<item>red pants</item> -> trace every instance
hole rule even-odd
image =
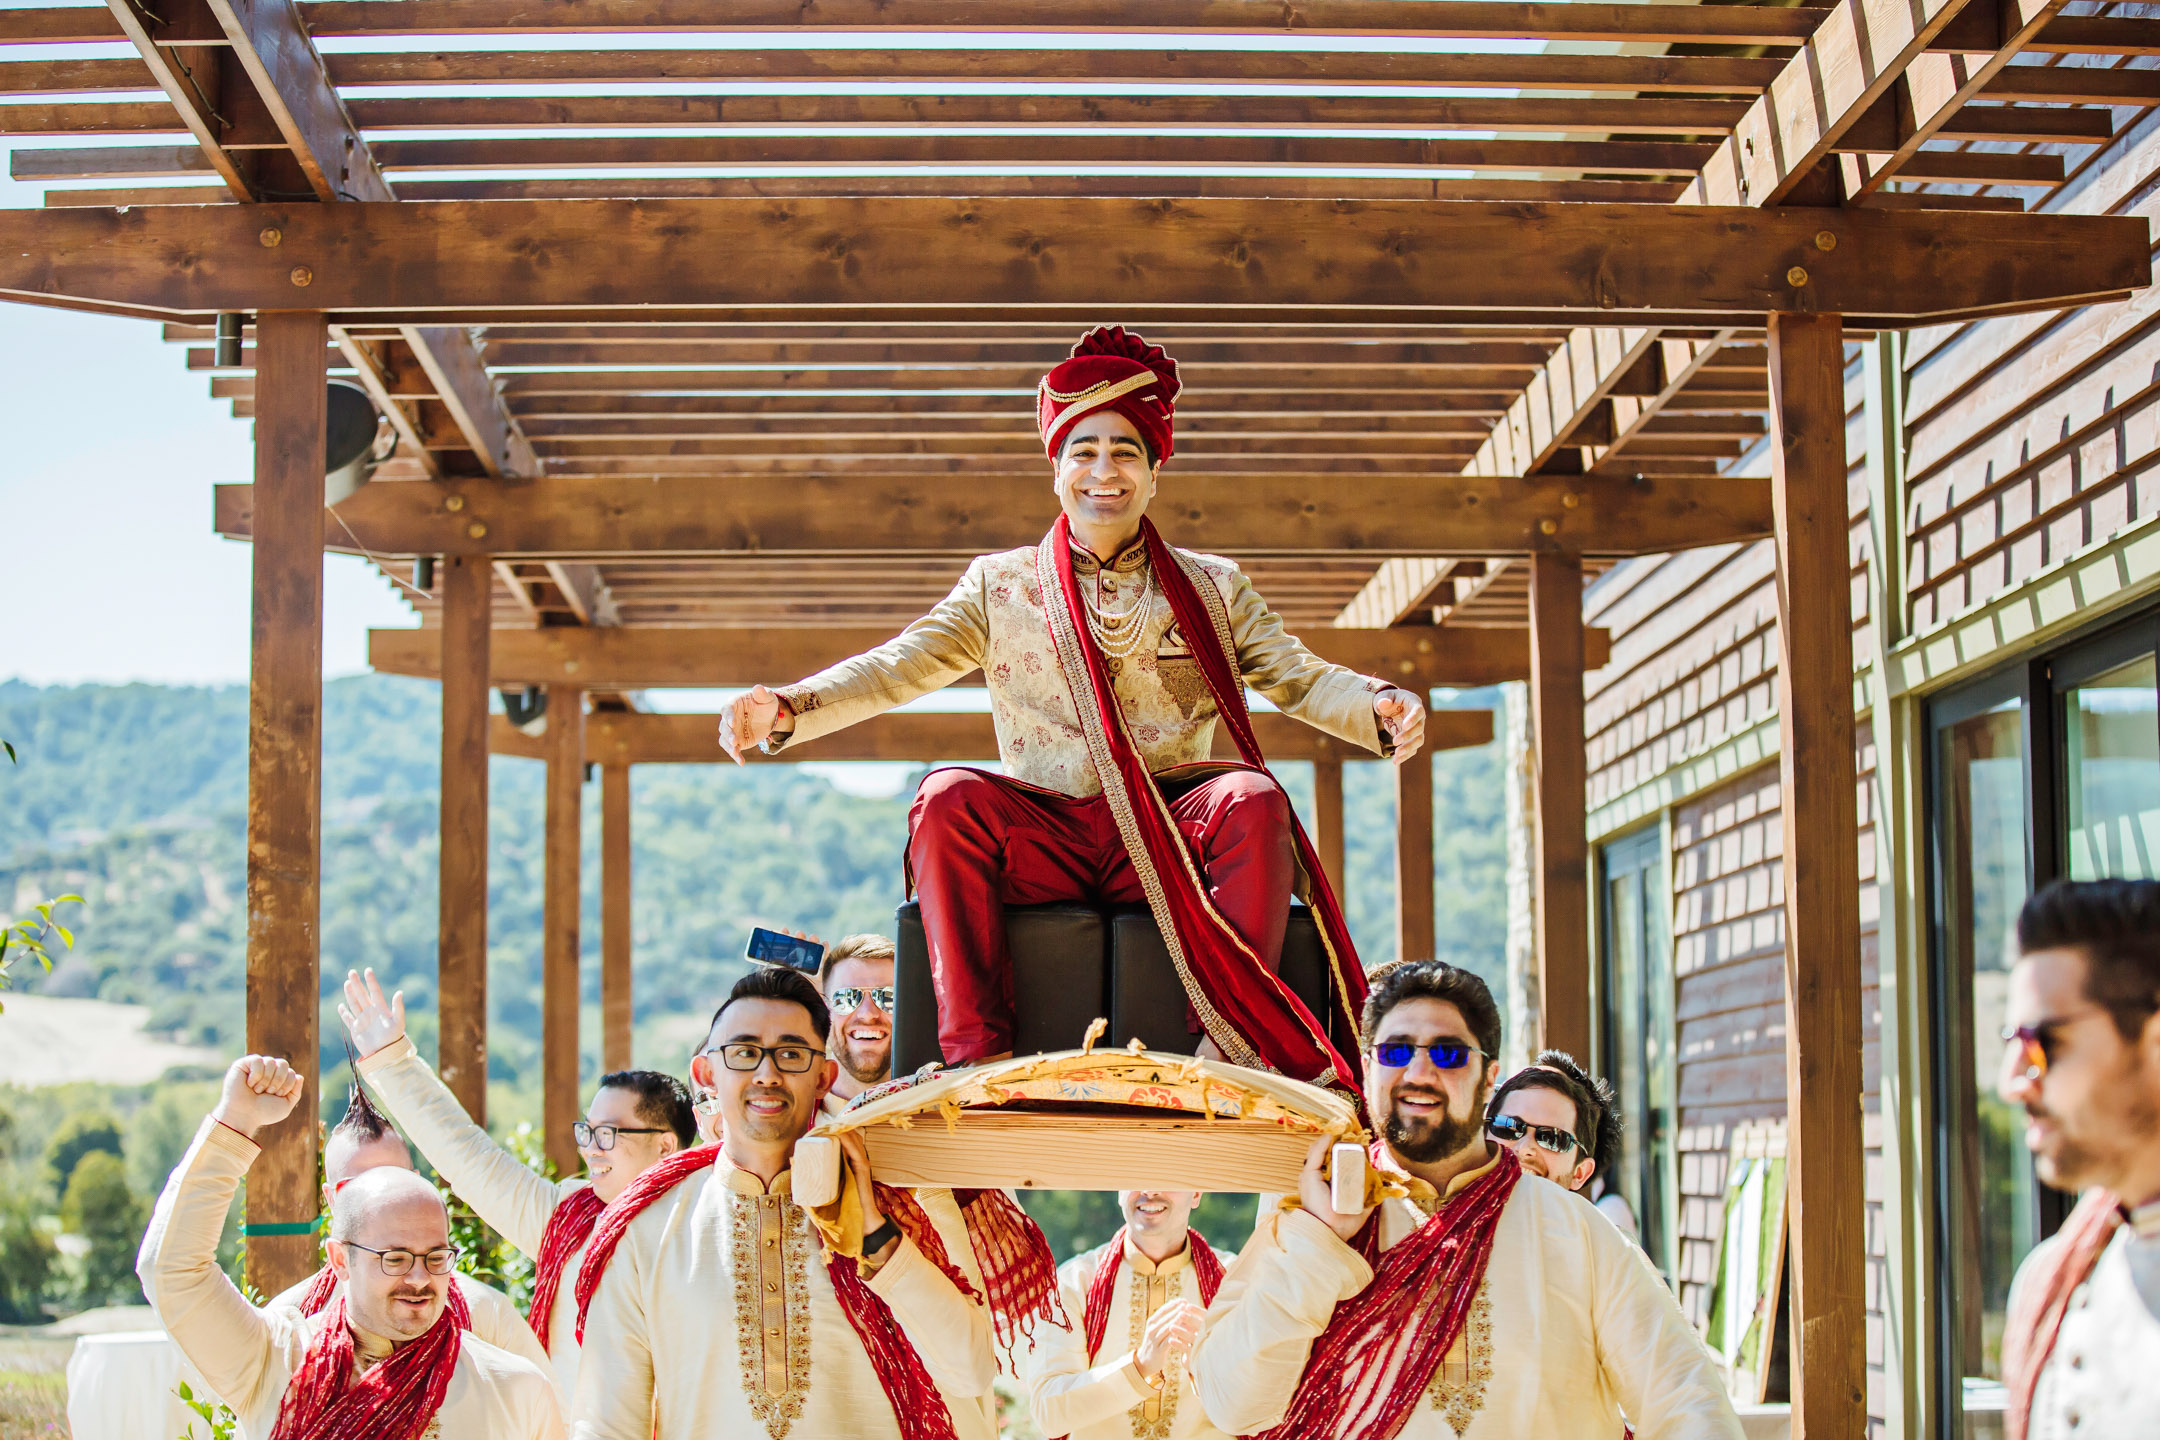
[[[1078,901],[1137,903],[1146,900],[1106,800],[1073,798],[973,768],[945,768],[926,776],[911,807],[909,854],[938,999],[940,1045],[949,1065],[971,1063],[1012,1050],[1014,991],[1002,906]],[[1165,783],[1171,813],[1195,856],[1212,903],[1271,969],[1279,964],[1295,870],[1289,806],[1279,787],[1252,772],[1232,771],[1184,788]]]

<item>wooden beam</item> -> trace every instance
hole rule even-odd
[[[709,554],[792,551],[981,553],[1034,544],[1055,517],[1046,488],[956,483],[945,475],[790,475],[784,483],[719,484],[701,477],[552,478],[540,485],[518,486],[478,479],[443,485],[375,483],[341,502],[325,533],[331,548],[383,556],[462,553],[541,558]],[[1530,485],[1514,478],[1401,475],[1347,481],[1296,474],[1221,476],[1170,473],[1151,512],[1168,540],[1229,553],[1288,550],[1372,554],[1521,555],[1543,544],[1570,544],[1600,556],[1646,553],[1762,537],[1769,532],[1768,485],[1756,478],[1547,478]],[[251,491],[243,485],[216,488],[216,530],[231,539],[249,535]]]
[[[1779,706],[1784,888],[1792,1412],[1793,1440],[1856,1436],[1866,1429],[1865,1208],[1856,1178],[1864,1172],[1860,919],[1851,633],[1851,553],[1842,330],[1838,317],[1773,317],[1769,327],[1775,441],[1771,456],[1778,503]]]
[[[1345,820],[1342,761],[1318,760],[1313,763],[1315,799],[1313,832],[1311,838],[1323,872],[1338,898],[1345,894]],[[1430,718],[1444,712],[1431,712]],[[1486,712],[1489,726],[1491,712]]]
[[[1185,305],[1431,307],[1508,316],[1572,311],[1604,320],[1632,311],[1705,317],[1839,310],[1885,327],[2120,298],[2150,282],[2147,229],[2142,217],[1597,205],[1209,200],[1179,201],[866,198],[790,202],[723,200],[212,206],[0,211],[0,291],[29,303],[71,301],[154,310],[176,318],[307,303],[409,323],[449,308],[601,315],[657,307],[1097,304],[1131,294],[1135,279]],[[730,235],[731,264],[711,264],[711,235]]]
[[[247,1240],[249,1275],[271,1295],[303,1279],[318,1264],[313,1222],[318,1214],[318,993],[320,980],[321,768],[323,565],[321,542],[327,330],[319,312],[271,312],[259,317],[260,410],[255,435],[257,487],[262,498],[261,538],[253,556],[247,859],[247,1044],[251,1053],[287,1058],[306,1080],[302,1098],[291,1116],[259,1137],[265,1149],[250,1171],[246,1205],[248,1226],[307,1227],[296,1233],[252,1233]]]
[[[601,765],[601,987],[603,1072],[631,1069],[633,1045],[632,831],[630,766],[610,761]]]
[[[575,1173],[581,1161],[570,1128],[580,1116],[580,963],[582,786],[584,767],[584,689],[575,685],[552,684],[547,687],[547,751],[543,917],[543,1016],[542,1021],[544,1141],[547,1153],[562,1175]]]
[[[1428,746],[1408,760],[1393,766],[1396,792],[1396,879],[1397,901],[1396,952],[1398,959],[1416,960],[1433,958],[1436,944],[1432,747]],[[1428,715],[1428,723],[1450,712],[1436,711]]]
[[[1367,583],[1340,611],[1333,622],[1339,628],[1386,628],[1421,618],[1428,620],[1435,596],[1458,562],[1450,558],[1420,557],[1385,560]]]
[[[1541,1002],[1538,1015],[1540,1048],[1560,1048],[1587,1063],[1591,1055],[1586,762],[1582,643],[1583,570],[1579,556],[1543,552],[1530,560],[1532,678],[1530,682],[1537,800],[1535,925]]]
[[[476,1124],[486,1125],[487,1089],[489,877],[489,681],[494,569],[486,557],[450,556],[438,568],[443,663],[440,792],[441,818],[438,978],[439,1074]]]
[[[498,687],[579,683],[600,691],[657,688],[730,688],[792,681],[891,640],[890,626],[810,628],[665,627],[498,629],[491,639],[491,683]],[[1411,689],[1468,688],[1529,677],[1530,647],[1526,631],[1483,627],[1406,626],[1388,630],[1350,630],[1321,626],[1302,631],[1300,638],[1322,658]],[[441,674],[440,631],[431,628],[370,631],[369,664],[384,673],[436,679]],[[1610,652],[1609,632],[1599,629],[1584,633],[1587,664],[1604,665]]]
[[[927,764],[997,760],[999,753],[991,716],[986,712],[907,711],[884,714],[814,741],[787,745],[775,757],[754,753],[750,762],[908,761]],[[659,763],[719,764],[728,759],[717,743],[718,714],[611,712],[593,712],[586,720],[586,763],[604,767]],[[1301,761],[1323,767],[1378,757],[1280,712],[1258,711],[1251,718],[1264,755],[1271,763]],[[1427,748],[1437,751],[1482,746],[1492,739],[1492,716],[1487,710],[1436,710],[1428,717]],[[493,753],[539,759],[549,756],[545,738],[526,735],[497,715],[489,735]],[[1218,730],[1213,752],[1215,759],[1236,759],[1235,746]]]

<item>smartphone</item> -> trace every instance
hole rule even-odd
[[[761,926],[753,928],[745,952],[745,957],[754,963],[782,966],[815,976],[822,964],[824,945]]]

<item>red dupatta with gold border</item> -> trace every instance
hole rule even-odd
[[[1037,548],[1036,570],[1054,650],[1072,694],[1079,723],[1109,806],[1183,988],[1208,1037],[1230,1061],[1359,1095],[1358,1074],[1328,1040],[1326,1024],[1306,1007],[1212,904],[1199,868],[1155,778],[1131,739],[1101,652],[1089,630],[1072,560],[1069,522],[1062,514]],[[1193,561],[1164,543],[1152,523],[1143,518],[1140,533],[1154,575],[1245,765],[1273,781],[1250,725],[1227,609],[1212,579]],[[1331,965],[1330,999],[1347,1034],[1355,1032],[1367,987],[1343,915],[1309,838],[1291,810],[1296,855],[1310,883],[1310,904]]]

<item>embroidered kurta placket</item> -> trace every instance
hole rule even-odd
[[[1161,1262],[1152,1262],[1127,1242],[1123,1262],[1130,1273],[1131,1295],[1130,1346],[1137,1354],[1149,1320],[1163,1306],[1184,1298],[1184,1279],[1190,1268],[1189,1253],[1182,1252]],[[1153,1394],[1129,1411],[1135,1440],[1168,1440],[1175,1425],[1179,1393],[1182,1388],[1182,1365],[1172,1365],[1158,1375]]]
[[[738,1347],[744,1390],[754,1414],[765,1426],[772,1440],[782,1440],[801,1413],[810,1380],[809,1329],[805,1273],[810,1245],[807,1215],[784,1194],[756,1194],[732,1186],[729,1198],[732,1265],[741,1340]]]

